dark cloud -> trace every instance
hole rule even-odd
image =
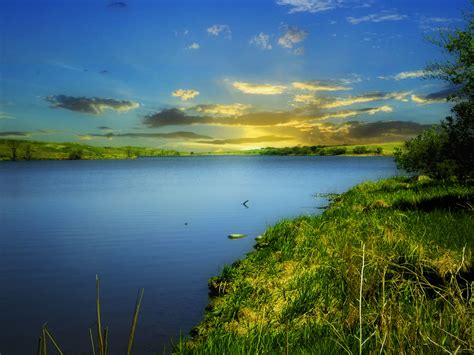
[[[199,141],[196,143],[209,144],[217,145],[234,144],[258,143],[267,142],[274,142],[294,140],[295,139],[291,137],[277,136],[260,136],[262,137],[240,138],[227,139],[217,140]]]
[[[424,130],[432,126],[430,125],[425,125],[409,121],[379,121],[371,123],[349,122],[345,124],[350,125],[349,136],[356,139],[391,137],[401,137],[399,138],[414,136],[419,134]]]
[[[78,112],[97,115],[103,113],[105,109],[110,109],[119,112],[124,112],[133,110],[139,107],[139,103],[123,100],[107,99],[92,97],[75,97],[63,95],[46,96],[45,100],[51,103],[53,108],[62,108],[73,111]]]
[[[279,127],[269,130],[269,133],[276,134],[285,134],[297,137],[301,144],[308,145],[363,144],[389,142],[398,142],[406,140],[419,134],[431,126],[409,121],[386,121],[366,122],[351,121],[338,124],[327,122],[320,122],[310,126],[298,129],[294,127]]]
[[[29,137],[31,133],[30,132],[18,131],[0,131],[0,137]]]
[[[150,127],[160,127],[174,125],[192,125],[196,124],[215,125],[238,126],[270,126],[296,124],[305,122],[330,119],[331,118],[342,118],[366,114],[373,114],[377,112],[389,110],[385,107],[379,108],[366,108],[329,112],[317,112],[314,108],[312,115],[304,114],[304,110],[298,109],[292,111],[274,112],[265,112],[265,111],[249,113],[237,116],[220,117],[189,115],[184,111],[175,108],[163,110],[159,112],[145,117],[143,123]]]
[[[128,6],[127,3],[119,1],[115,1],[110,3],[106,6],[109,8],[126,8]]]
[[[162,133],[123,133],[119,134],[115,133],[97,134],[93,134],[81,135],[81,138],[94,137],[108,138],[108,139],[125,137],[130,138],[155,138],[178,139],[212,139],[212,137],[191,132],[185,131],[176,131],[178,132]]]
[[[99,128],[97,129],[104,130],[111,130],[113,129],[107,126],[100,126],[96,128]]]
[[[413,102],[420,104],[429,104],[442,102],[446,102],[447,98],[452,95],[456,93],[459,89],[455,87],[451,87],[446,89],[432,93],[429,94],[424,96],[412,95],[411,97]]]

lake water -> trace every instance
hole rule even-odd
[[[90,353],[88,330],[95,320],[95,274],[101,276],[102,322],[110,329],[111,354],[125,351],[137,290],[144,286],[145,292],[135,342],[137,353],[162,352],[164,346],[181,333],[185,335],[200,321],[208,300],[207,279],[219,273],[225,263],[230,264],[252,250],[254,238],[280,219],[299,215],[321,213],[319,208],[327,203],[324,199],[313,197],[315,193],[342,192],[362,181],[379,179],[397,174],[393,159],[381,157],[287,157],[265,156],[225,156],[221,157],[179,157],[144,159],[124,161],[70,161],[2,162],[0,167],[0,355],[35,353],[42,323],[47,321],[50,329],[64,349],[71,354]],[[250,235],[247,239],[229,240],[226,236],[231,233],[244,233]],[[240,203],[248,199],[248,209]]]

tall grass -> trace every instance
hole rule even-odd
[[[395,178],[383,181],[364,183],[337,197],[321,216],[307,216],[283,221],[268,229],[256,245],[256,250],[242,260],[224,268],[221,275],[210,280],[212,298],[203,321],[194,328],[192,338],[183,337],[174,349],[177,354],[237,354],[260,353],[318,354],[347,353],[474,353],[473,300],[472,296],[474,276],[472,251],[474,244],[473,187],[450,182],[419,181],[407,178]]]
[[[108,327],[102,328],[100,292],[100,281],[98,275],[96,275],[96,333],[95,340],[92,328],[89,328],[89,333],[91,345],[91,353],[94,355],[108,355],[109,350]],[[47,327],[47,322],[42,327],[41,333],[38,344],[38,355],[48,355],[48,342],[51,342],[57,353],[61,355],[64,354],[62,349]],[[135,332],[138,320],[139,313],[144,293],[143,287],[138,293],[133,315],[127,347],[126,355],[131,355],[134,341]]]

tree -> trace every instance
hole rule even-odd
[[[24,159],[27,160],[31,160],[33,156],[33,152],[31,148],[31,145],[29,144],[27,144],[25,148]]]
[[[451,111],[453,115],[442,121],[439,129],[431,130],[423,133],[419,136],[406,142],[404,148],[396,151],[395,156],[398,166],[412,172],[422,173],[435,178],[443,178],[454,176],[460,179],[474,178],[474,44],[474,15],[469,13],[466,17],[467,23],[466,28],[446,35],[441,35],[441,39],[437,42],[450,56],[450,60],[444,63],[440,63],[429,66],[427,70],[431,77],[442,79],[447,82],[457,90],[447,99],[455,103]]]
[[[17,159],[17,151],[20,146],[21,142],[17,140],[13,139],[7,141],[7,145],[10,149],[11,155],[10,159],[13,161],[16,161]]]

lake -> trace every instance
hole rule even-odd
[[[124,352],[138,289],[144,287],[145,291],[134,348],[140,354],[160,352],[181,334],[186,335],[201,319],[208,301],[207,279],[220,272],[224,265],[232,263],[252,250],[255,237],[282,218],[319,213],[327,201],[313,194],[318,193],[339,193],[362,181],[380,179],[398,174],[393,159],[386,157],[288,157],[266,156],[215,156],[211,157],[170,157],[117,161],[41,161],[0,163],[0,355],[35,353],[42,323],[46,322],[62,347],[70,354],[90,353],[89,329],[95,322],[95,275],[99,274],[101,281],[102,321],[110,330],[110,353]],[[226,237],[231,233],[248,233],[248,238],[231,241]],[[248,199],[248,209],[241,203]]]

